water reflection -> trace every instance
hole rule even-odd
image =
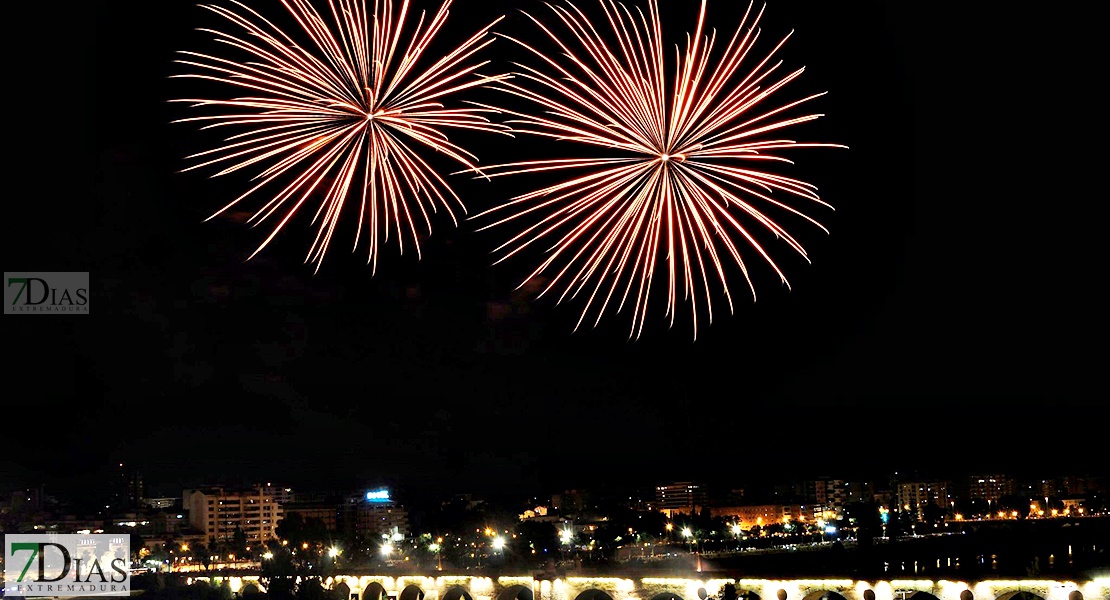
[[[1032,552],[1019,549],[1009,552],[971,553],[948,550],[946,554],[938,555],[927,552],[914,552],[912,548],[893,553],[911,554],[898,560],[882,559],[882,572],[889,576],[910,575],[939,575],[972,572],[977,574],[1004,575],[1019,575],[1024,576],[1055,573],[1066,574],[1095,567],[1106,567],[1106,544],[1091,544],[1080,546],[1068,545],[1063,548],[1046,548]]]

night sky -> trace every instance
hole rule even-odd
[[[788,292],[766,266],[753,260],[754,305],[738,280],[736,314],[723,313],[692,342],[690,328],[655,315],[638,341],[628,341],[629,316],[616,314],[596,329],[571,333],[580,304],[560,305],[515,289],[532,262],[490,263],[506,231],[477,231],[478,223],[436,218],[421,259],[387,250],[372,278],[363,246],[351,255],[349,237],[339,238],[318,274],[302,261],[314,232],[306,222],[291,226],[264,253],[245,261],[267,232],[230,219],[203,220],[248,186],[246,174],[210,179],[213,170],[181,172],[188,154],[208,147],[216,138],[173,120],[197,114],[168,100],[197,94],[174,61],[175,51],[207,47],[209,37],[193,28],[215,23],[209,13],[188,2],[119,1],[18,7],[8,26],[34,32],[8,60],[8,174],[3,261],[4,271],[90,271],[92,308],[89,316],[4,316],[4,455],[0,489],[43,482],[56,490],[91,485],[100,467],[120,460],[139,466],[152,490],[176,493],[179,486],[221,478],[270,481],[308,488],[386,483],[424,497],[453,491],[538,493],[615,481],[647,485],[696,477],[726,484],[817,475],[852,476],[890,469],[932,471],[991,469],[1030,473],[1106,470],[1095,409],[1104,404],[1103,252],[1093,208],[1106,200],[1092,118],[1100,104],[1086,67],[1094,42],[1075,29],[1084,15],[1009,12],[985,6],[953,12],[934,2],[770,0],[761,48],[796,30],[780,55],[786,68],[807,67],[786,98],[829,91],[812,106],[828,117],[799,129],[798,138],[843,143],[850,150],[797,150],[791,173],[814,183],[836,210],[808,210],[832,232],[790,222],[813,264],[792,256],[786,244],[770,246],[794,287]],[[544,14],[540,2],[457,0],[442,39],[457,42],[502,13],[504,31],[531,32],[517,7]],[[525,178],[485,181],[456,176],[450,180],[474,213],[531,188]],[[523,138],[513,142],[477,134],[468,142],[485,163],[552,149]],[[671,41],[694,26],[694,3],[663,2]],[[711,1],[708,19],[726,32],[739,21],[742,2]],[[496,61],[526,58],[504,42],[489,56]],[[10,440],[35,444],[34,453],[13,452]]]

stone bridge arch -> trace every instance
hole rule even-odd
[[[415,584],[409,584],[403,588],[398,597],[398,600],[424,600],[425,594],[424,590],[419,586]]]
[[[531,587],[520,584],[516,584],[503,588],[497,595],[495,600],[534,600],[534,594]]]
[[[446,589],[443,594],[442,600],[475,600],[467,588],[461,585],[455,584]]]
[[[823,590],[819,589],[819,590],[810,591],[807,595],[804,596],[803,600],[848,600],[844,595],[837,591],[833,590]]]
[[[380,582],[374,581],[367,584],[363,589],[361,597],[361,600],[389,600],[389,594],[385,587]]]
[[[1033,591],[1027,590],[1022,590],[1018,589],[1005,592],[998,596],[995,600],[1046,600],[1046,597],[1039,594]]]
[[[614,596],[608,592],[597,588],[590,588],[580,592],[571,600],[615,600]]]
[[[1044,580],[1025,580],[1023,581],[982,581],[971,588],[974,600],[1056,600],[1058,589],[1054,589],[1056,582]],[[1067,598],[1066,592],[1059,600],[1063,600]]]

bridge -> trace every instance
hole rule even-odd
[[[1085,581],[1067,581],[1036,579],[963,581],[900,579],[873,581],[846,579],[750,579],[658,577],[624,578],[620,577],[488,576],[443,574],[432,576],[339,575],[327,578],[321,583],[340,600],[718,600],[723,599],[726,586],[731,584],[740,600],[1110,600],[1110,577],[1098,577]],[[264,591],[258,576],[224,577],[189,577],[188,584],[199,580],[221,585],[225,578],[232,591],[247,597],[251,592]]]

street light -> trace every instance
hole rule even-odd
[[[571,544],[573,536],[573,531],[568,527],[560,530],[559,534],[560,540],[560,548],[562,556],[562,560],[566,561],[566,548]]]
[[[688,545],[688,551],[692,553],[692,542],[690,539],[693,534],[690,528],[686,527],[681,532],[682,536],[687,539]]]
[[[441,546],[438,541],[433,543],[428,546],[429,551],[433,552],[437,559],[437,565],[436,569],[440,571],[442,570],[441,555],[440,554]],[[438,540],[443,538],[437,538]]]

